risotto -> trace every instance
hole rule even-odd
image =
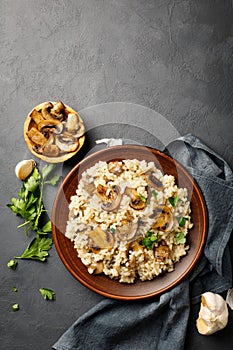
[[[188,231],[192,226],[190,214],[190,205],[186,188],[180,188],[176,185],[174,176],[162,173],[153,162],[140,161],[136,159],[130,160],[107,162],[100,161],[83,173],[76,190],[76,195],[72,196],[69,208],[69,214],[65,234],[73,243],[78,255],[90,274],[98,274],[103,273],[111,278],[124,283],[133,283],[137,277],[143,281],[150,280],[165,272],[170,272],[174,270],[174,265],[186,254],[189,247],[186,242]]]

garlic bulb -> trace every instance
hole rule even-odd
[[[228,319],[228,310],[227,305],[224,299],[219,295],[211,292],[207,292],[203,294],[202,293],[201,308],[200,306],[199,316],[196,323],[199,333],[205,335],[209,335],[214,333],[222,329],[227,325]]]
[[[15,168],[15,173],[18,179],[21,180],[25,180],[32,172],[35,166],[35,161],[32,159],[28,160],[23,160],[18,163]]]

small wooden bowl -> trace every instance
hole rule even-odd
[[[123,146],[118,146],[99,151],[89,156],[76,165],[70,172],[64,180],[58,192],[54,202],[52,214],[52,231],[54,244],[61,259],[70,273],[85,286],[101,295],[115,299],[128,300],[132,300],[143,299],[162,294],[178,284],[189,274],[196,264],[200,257],[203,249],[207,233],[208,222],[206,206],[201,192],[196,182],[186,170],[176,161],[164,153],[152,148],[134,145],[127,145]],[[188,237],[188,243],[190,247],[186,256],[182,257],[181,261],[175,264],[175,270],[156,277],[150,281],[143,281],[138,280],[133,284],[125,284],[111,279],[103,274],[99,275],[93,275],[89,274],[85,265],[83,265],[72,242],[65,236],[66,224],[68,219],[70,198],[75,195],[77,186],[83,172],[94,165],[97,161],[120,161],[124,159],[132,159],[145,160],[148,162],[154,162],[163,172],[174,176],[178,186],[187,188],[192,211],[191,216],[194,226],[190,231]]]
[[[47,103],[48,102],[43,102],[32,109],[30,113],[27,116],[24,125],[24,138],[28,148],[33,155],[42,160],[49,163],[58,163],[63,162],[69,159],[75,155],[80,150],[84,143],[85,139],[85,134],[79,138],[79,144],[76,150],[74,151],[65,153],[60,155],[56,157],[52,157],[46,156],[42,154],[37,153],[32,147],[36,144],[32,142],[32,140],[28,137],[27,133],[32,127],[36,125],[32,118],[31,117],[32,112],[35,110],[39,111],[42,109],[43,105]],[[66,105],[65,106],[66,113],[70,113],[77,114],[79,117],[82,123],[84,123],[82,119],[76,111],[70,107]],[[50,101],[53,105],[55,102]]]

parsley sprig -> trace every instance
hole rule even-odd
[[[48,251],[51,247],[52,243],[52,239],[46,236],[52,231],[51,222],[49,219],[43,226],[41,223],[41,218],[43,213],[47,212],[44,207],[43,202],[43,190],[45,185],[47,184],[55,186],[61,177],[57,175],[51,176],[51,174],[54,169],[54,164],[44,165],[41,174],[36,166],[31,175],[24,181],[20,190],[18,193],[18,198],[13,197],[10,204],[6,204],[13,212],[15,215],[19,215],[24,219],[24,223],[18,226],[18,228],[24,227],[27,235],[30,229],[36,233],[36,236],[28,246],[21,256],[17,256],[16,258],[37,260],[42,261],[46,261],[46,257],[48,256]]]

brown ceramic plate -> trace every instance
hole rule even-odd
[[[84,285],[90,289],[104,296],[116,299],[129,300],[143,299],[161,294],[180,283],[194,267],[200,257],[204,244],[207,232],[207,213],[203,198],[199,188],[197,184],[185,169],[178,163],[170,157],[158,150],[146,147],[133,145],[118,146],[99,151],[89,156],[75,166],[67,176],[61,186],[55,199],[52,214],[52,229],[54,242],[59,255],[64,264],[71,274]],[[143,281],[138,280],[133,284],[123,284],[111,279],[104,275],[91,275],[78,257],[71,241],[64,236],[68,214],[68,205],[70,202],[70,197],[75,194],[78,182],[81,176],[82,172],[91,167],[100,160],[105,161],[123,160],[121,159],[137,159],[155,162],[163,172],[175,176],[178,187],[186,187],[190,195],[191,207],[192,211],[191,215],[194,226],[189,232],[188,243],[190,247],[187,255],[182,258],[180,262],[176,263],[174,271],[162,275],[150,281]]]
[[[65,153],[55,157],[47,156],[43,154],[40,154],[34,151],[33,146],[35,145],[32,141],[28,136],[27,134],[30,130],[31,128],[37,126],[31,117],[32,113],[34,110],[41,111],[42,107],[49,102],[43,102],[32,109],[32,110],[27,116],[24,125],[24,138],[28,148],[33,155],[42,160],[49,163],[58,163],[63,162],[75,155],[81,148],[83,146],[85,139],[85,135],[81,136],[78,141],[79,141],[78,147],[73,151],[71,152]],[[65,112],[66,114],[70,113],[77,114],[79,117],[82,123],[83,123],[83,121],[77,112],[69,106],[65,105]],[[53,104],[56,102],[50,102]]]

